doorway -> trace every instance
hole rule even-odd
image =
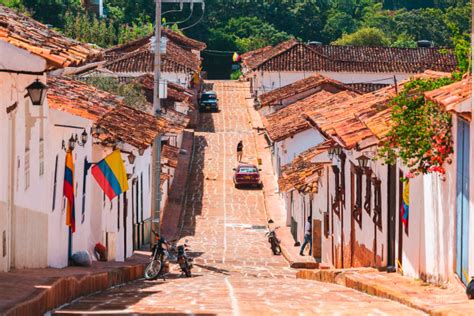
[[[457,138],[457,151],[456,196],[456,253],[456,272],[464,284],[468,284],[469,263],[469,183],[470,179],[469,175],[470,167],[469,159],[470,147],[470,132],[468,122],[458,117]]]
[[[387,231],[387,266],[390,267],[390,266],[394,267],[395,265],[396,253],[395,255],[396,249],[395,241],[396,237],[396,219],[397,197],[396,193],[397,191],[397,171],[395,165],[388,165],[388,185],[387,196],[388,202]]]

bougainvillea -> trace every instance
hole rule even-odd
[[[410,169],[406,176],[408,178],[421,174],[432,173],[439,173],[444,177],[445,170],[443,166],[445,162],[450,162],[450,156],[453,152],[451,127],[452,127],[451,115],[438,105],[425,99],[424,92],[436,89],[453,82],[452,78],[444,78],[440,79],[418,79],[408,82],[403,89],[392,101],[392,126],[385,141],[379,150],[379,156],[388,164],[394,164],[398,157]]]

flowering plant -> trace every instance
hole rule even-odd
[[[416,175],[430,173],[438,173],[443,176],[445,172],[443,164],[450,161],[449,157],[453,152],[451,127],[452,127],[451,115],[435,103],[425,100],[424,92],[436,89],[453,82],[452,78],[444,78],[440,79],[416,79],[405,84],[404,89],[391,101],[392,111],[392,126],[385,141],[379,149],[379,156],[388,164],[394,164],[397,158],[401,159],[404,164],[410,168],[407,178],[415,177]]]

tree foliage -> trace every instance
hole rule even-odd
[[[380,29],[369,27],[365,27],[367,28],[362,28],[351,34],[345,34],[339,39],[331,43],[335,45],[360,46],[388,46],[390,43],[390,41],[386,35]]]

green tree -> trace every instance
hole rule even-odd
[[[362,28],[355,32],[351,34],[345,34],[339,39],[331,43],[335,45],[360,46],[386,46],[390,45],[390,41],[382,31],[378,29],[374,28],[366,27],[367,28]]]
[[[404,48],[415,48],[417,47],[417,43],[414,39],[413,36],[408,35],[404,33],[402,33],[397,37],[396,41],[391,44],[391,47]]]
[[[92,85],[101,90],[106,91],[111,93],[122,97],[125,104],[131,107],[135,108],[139,110],[146,111],[149,109],[149,104],[143,91],[140,85],[135,83],[128,83],[124,84],[119,82],[117,79],[110,77],[94,76],[96,77],[89,77],[81,79],[86,83]]]
[[[356,21],[348,13],[339,11],[333,11],[330,15],[325,26],[323,30],[323,35],[326,41],[333,41],[339,38],[344,34],[352,33],[357,30],[357,25]]]

